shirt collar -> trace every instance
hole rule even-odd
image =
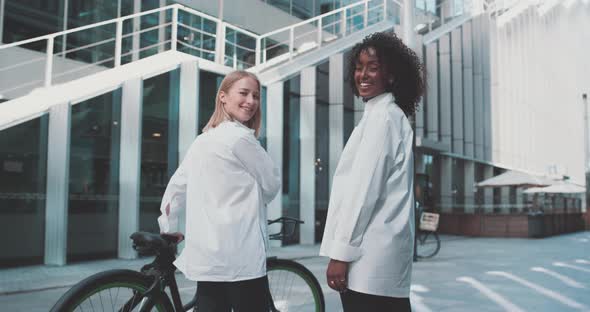
[[[255,130],[248,127],[240,122],[236,120],[225,120],[224,123],[227,122],[236,126],[239,128],[242,128],[253,134],[255,133]]]
[[[393,98],[392,94],[388,92],[385,92],[370,99],[366,102],[365,102],[364,106],[365,114],[367,114],[376,107],[379,106],[392,102]]]

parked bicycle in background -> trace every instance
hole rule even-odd
[[[425,212],[419,202],[416,202],[416,218],[417,220],[415,244],[415,260],[420,259],[432,258],[439,252],[441,245],[439,236],[437,232],[440,214],[429,212]]]

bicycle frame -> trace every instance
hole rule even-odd
[[[143,266],[140,271],[147,276],[153,277],[153,281],[147,291],[139,295],[150,300],[170,300],[165,291],[166,287],[169,287],[173,306],[175,312],[184,312],[195,306],[196,300],[196,296],[193,297],[190,302],[183,306],[175,276],[176,267],[172,264],[176,258],[176,237],[163,234],[164,238],[171,243],[169,247],[161,249],[157,252],[156,257],[152,262]],[[281,240],[286,236],[293,235],[294,228],[290,231],[285,229],[285,224],[291,224],[296,226],[305,222],[292,218],[286,217],[282,217],[275,220],[269,220],[267,224],[282,223],[281,232],[269,235],[269,239],[274,240]],[[268,288],[269,307],[274,311],[278,311],[275,307],[270,292],[270,288]],[[135,248],[140,252],[149,252],[154,250],[143,249],[140,246]],[[126,306],[135,302],[136,296],[133,296],[126,304]],[[148,302],[142,302],[141,312]],[[267,259],[274,259],[277,257],[271,257]]]
[[[173,264],[175,258],[176,244],[162,250],[157,255],[153,262],[143,266],[140,271],[141,273],[154,278],[152,283],[148,289],[141,296],[157,302],[158,299],[166,300],[170,299],[165,291],[166,287],[169,287],[173,306],[175,312],[183,312],[193,307],[197,298],[193,298],[187,305],[183,306],[180,296],[176,279],[174,275],[176,269]],[[143,312],[143,307],[139,310]]]

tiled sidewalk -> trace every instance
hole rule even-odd
[[[113,259],[76,263],[63,266],[50,266],[40,265],[0,270],[0,295],[46,289],[61,287],[70,286],[91,275],[99,272],[111,269],[128,269],[137,270],[154,258],[142,258],[131,260]],[[318,255],[319,245],[298,245],[279,248],[272,248],[268,256],[276,256],[281,258],[294,259],[298,259],[312,257]]]

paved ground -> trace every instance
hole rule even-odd
[[[411,298],[414,312],[443,311],[532,311],[536,312],[573,311],[590,311],[590,231],[574,234],[536,240],[524,239],[493,239],[444,236],[441,252],[434,258],[414,264]],[[139,268],[147,259],[134,260],[113,260],[89,262],[61,267],[38,266],[14,269],[0,270],[0,311],[47,311],[58,298],[73,284],[85,277],[99,271],[114,268]],[[272,250],[281,257],[297,259],[312,271],[319,278],[326,296],[327,312],[339,312],[341,308],[337,294],[329,289],[325,283],[324,272],[327,262],[324,258],[316,257],[318,246],[297,246]],[[190,298],[194,293],[194,284],[179,275],[179,284],[183,298]]]

